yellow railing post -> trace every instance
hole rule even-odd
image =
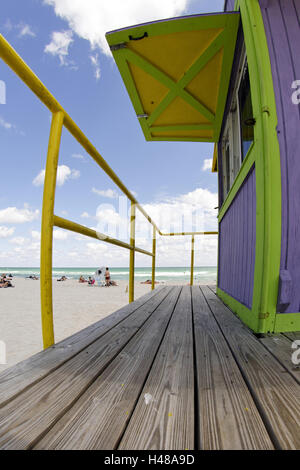
[[[156,229],[153,225],[153,235],[152,254],[152,290],[156,289],[155,288],[155,276],[156,258]]]
[[[191,248],[191,268],[190,279],[190,283],[191,287],[193,285],[194,275],[194,243],[195,239],[194,235],[192,235]]]
[[[130,244],[132,248],[130,252],[130,259],[129,280],[129,303],[133,302],[134,300],[134,282],[135,260],[135,229],[136,215],[135,211],[136,207],[135,208],[135,203],[131,202],[130,226]]]
[[[45,349],[54,344],[53,308],[52,295],[52,255],[53,233],[54,206],[58,160],[61,136],[64,118],[64,113],[60,111],[53,113],[48,148],[45,175],[43,199],[42,219],[41,228],[41,253],[40,258],[41,262],[40,269],[41,297],[41,310],[42,324],[43,344]]]

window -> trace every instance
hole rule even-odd
[[[246,54],[244,48],[240,61],[239,72],[237,76],[233,94],[229,111],[225,125],[222,140],[223,185],[223,199],[225,199],[238,173],[242,163],[248,152],[254,139],[254,126],[255,122],[253,115],[249,74]]]
[[[238,93],[240,116],[241,138],[241,156],[243,161],[253,141],[254,135],[254,130],[253,125],[254,125],[251,95],[249,74],[247,61],[246,61],[243,71],[240,85]]]

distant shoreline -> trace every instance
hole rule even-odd
[[[188,281],[190,277],[190,267],[156,267],[156,279],[164,281]],[[53,279],[59,278],[63,275],[71,279],[78,279],[81,275],[85,277],[92,276],[99,267],[53,267]],[[194,280],[200,282],[216,282],[217,274],[217,266],[196,266],[194,269]],[[11,274],[15,277],[25,278],[31,275],[40,276],[40,267],[13,267],[0,267],[0,274],[4,273]],[[123,267],[110,267],[111,276],[116,280],[122,280],[127,281],[129,277],[129,268]],[[150,267],[137,267],[135,270],[135,279],[138,281],[144,281],[151,278],[152,272]]]

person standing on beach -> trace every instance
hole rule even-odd
[[[106,286],[110,286],[110,272],[108,267],[106,267],[105,275],[106,285]]]

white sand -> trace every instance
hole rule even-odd
[[[6,344],[6,364],[1,364],[1,353],[0,356],[0,372],[5,369],[17,363],[42,350],[42,342],[40,308],[40,281],[18,278],[13,278],[14,288],[0,289],[0,340]],[[86,284],[80,284],[75,280],[68,280],[64,282],[58,282],[54,279],[53,284],[54,314],[55,342],[58,342],[93,323],[98,321],[117,310],[128,303],[128,293],[126,289],[129,281],[117,281],[118,286],[104,287],[91,287]],[[149,292],[151,286],[135,282],[135,299]]]

